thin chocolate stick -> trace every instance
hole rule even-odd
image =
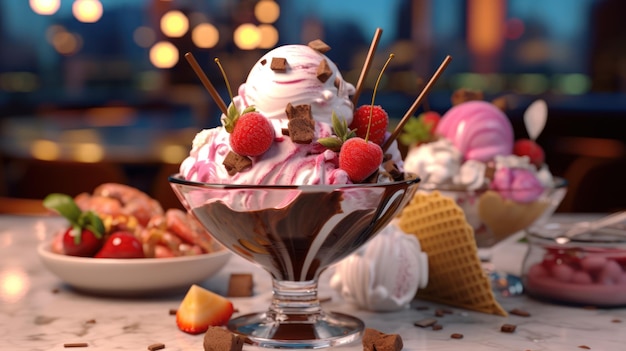
[[[212,84],[204,72],[199,65],[192,53],[187,52],[184,56],[190,65],[201,81],[204,86],[208,91],[219,108],[223,114],[228,115],[227,106],[220,96],[218,92]]]
[[[355,106],[358,102],[359,97],[362,91],[365,79],[373,61],[374,55],[376,50],[382,34],[382,29],[377,27],[373,38],[363,67],[355,89],[355,93],[353,96],[352,101]]]
[[[404,125],[413,115],[417,110],[425,97],[429,92],[432,87],[441,75],[451,60],[452,58],[449,54],[442,62],[437,70],[425,86],[413,104],[403,117],[394,130],[388,139],[382,147],[384,153],[388,149],[392,142],[397,138],[399,134],[402,130]]]

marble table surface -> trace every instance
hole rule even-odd
[[[178,307],[184,293],[138,298],[102,297],[79,293],[66,285],[46,269],[39,260],[35,249],[38,243],[49,239],[52,233],[65,223],[56,218],[28,216],[0,216],[0,350],[67,350],[65,343],[83,342],[89,345],[78,350],[146,350],[152,343],[163,343],[166,351],[202,350],[202,335],[190,335],[177,330],[174,317],[168,312]],[[554,305],[534,300],[525,296],[498,298],[505,309],[519,308],[531,313],[530,317],[509,316],[504,317],[451,308],[453,313],[437,318],[443,329],[437,331],[415,327],[412,322],[433,317],[436,309],[444,307],[429,302],[415,301],[415,305],[428,306],[427,310],[410,309],[387,313],[376,313],[359,310],[345,302],[328,287],[329,273],[324,273],[320,283],[320,295],[330,297],[330,301],[323,304],[325,309],[339,311],[357,316],[363,320],[367,326],[384,332],[400,334],[404,342],[404,350],[580,350],[626,350],[626,308],[594,309]],[[230,273],[250,272],[254,274],[255,294],[252,298],[231,298],[239,314],[265,309],[271,297],[271,283],[269,274],[234,255],[225,268],[216,275],[199,284],[224,295]],[[513,240],[498,246],[493,262],[507,270],[518,270],[525,247]],[[518,327],[513,333],[502,333],[499,328],[505,323],[514,324]],[[359,342],[336,348],[346,350],[363,350]],[[450,338],[453,333],[464,334],[462,339]],[[254,350],[258,348],[246,345],[243,350]]]

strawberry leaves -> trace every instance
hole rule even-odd
[[[331,118],[332,127],[335,135],[328,137],[318,139],[318,143],[333,151],[338,152],[341,148],[344,142],[351,138],[356,136],[355,131],[348,128],[347,121],[343,118],[339,118],[333,110]]]
[[[74,201],[73,198],[67,195],[58,193],[51,193],[43,201],[43,206],[56,212],[68,220],[74,231],[81,232],[84,228],[92,232],[97,239],[102,238],[105,232],[104,224],[98,215],[92,211],[87,211],[83,212]],[[77,235],[73,237],[76,245],[80,244],[81,240],[81,235]]]

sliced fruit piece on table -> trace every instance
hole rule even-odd
[[[176,315],[176,322],[179,329],[184,332],[192,334],[197,334],[204,333],[211,326],[220,326],[226,324],[230,319],[234,310],[232,303],[224,297],[194,284],[190,288],[185,296],[178,309]]]

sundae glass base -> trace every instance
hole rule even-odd
[[[273,280],[273,300],[266,311],[241,316],[231,320],[227,325],[230,330],[245,337],[248,343],[269,348],[325,348],[353,342],[361,337],[365,326],[358,318],[340,313],[323,311],[317,293],[319,276],[326,268],[351,254],[372,238],[394,218],[415,193],[419,179],[415,177],[401,181],[372,184],[278,186],[270,185],[230,185],[199,183],[185,180],[178,176],[171,176],[168,181],[183,204],[216,239],[229,250],[260,266],[270,274]]]

